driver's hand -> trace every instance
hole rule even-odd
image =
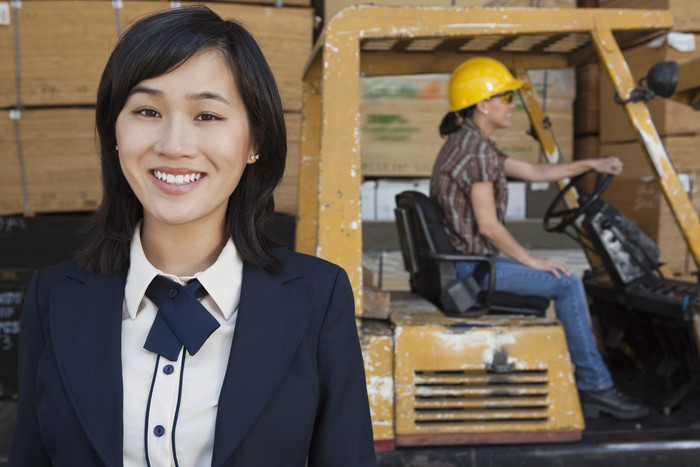
[[[572,273],[568,265],[563,261],[557,259],[532,256],[526,265],[534,269],[551,272],[557,279],[561,278],[561,274],[568,276]]]
[[[619,158],[615,157],[603,157],[605,158],[593,159],[594,169],[600,173],[615,175],[621,175],[623,168],[623,163]]]

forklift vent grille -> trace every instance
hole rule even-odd
[[[545,368],[535,370],[517,370],[504,373],[490,373],[484,370],[415,371],[414,403],[415,425],[431,426],[450,424],[477,424],[481,425],[507,423],[547,424],[549,411],[548,372]]]

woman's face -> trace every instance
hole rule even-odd
[[[120,165],[128,183],[143,206],[145,227],[156,223],[168,225],[208,224],[213,228],[222,229],[229,197],[236,187],[247,164],[252,162],[249,156],[255,152],[245,108],[230,70],[219,51],[208,50],[200,52],[176,69],[163,75],[142,81],[134,87],[116,121],[116,134]]]
[[[506,128],[510,127],[512,124],[512,111],[515,106],[514,99],[514,91],[508,91],[506,92],[495,95],[486,101],[487,105],[489,121],[493,129]]]

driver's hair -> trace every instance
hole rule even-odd
[[[441,121],[439,128],[440,136],[445,137],[457,131],[466,119],[471,119],[475,111],[476,104],[453,112],[448,112]]]

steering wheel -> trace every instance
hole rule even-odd
[[[587,211],[600,197],[612,180],[614,175],[599,173],[594,186],[593,194],[583,194],[579,196],[579,206],[571,209],[567,208],[556,210],[559,205],[570,190],[584,176],[593,170],[589,170],[570,179],[569,183],[557,194],[548,208],[544,216],[543,223],[544,230],[548,232],[561,232],[571,225],[579,216]],[[558,220],[557,224],[552,222]]]

